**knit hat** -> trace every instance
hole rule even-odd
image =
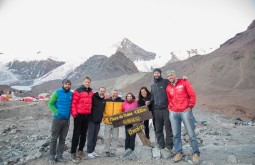
[[[153,71],[153,73],[157,71],[158,72],[161,74],[161,72],[162,72],[160,68],[155,68]]]
[[[63,85],[69,83],[71,84],[71,80],[67,79],[64,79],[62,82]]]

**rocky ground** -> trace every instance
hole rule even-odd
[[[21,102],[0,102],[0,165],[15,164],[27,164],[36,165],[47,164],[47,157],[49,153],[49,145],[50,131],[52,118],[46,102],[27,103]],[[196,131],[199,141],[201,153],[201,165],[236,164],[255,164],[255,122],[248,120],[242,121],[242,118],[237,119],[226,116],[220,113],[207,112],[195,108],[194,112],[196,120]],[[102,156],[95,159],[90,159],[82,160],[80,164],[90,163],[98,165],[103,163],[112,165],[121,163],[128,164],[174,164],[171,160],[172,153],[162,150],[160,151],[157,147],[153,148],[143,146],[137,135],[136,144],[136,148],[134,152],[130,154],[124,151],[124,139],[125,137],[124,128],[120,128],[120,132],[119,145],[117,151],[118,156],[109,158]],[[183,140],[185,156],[182,161],[175,163],[181,165],[192,164],[190,157],[191,155],[191,149],[188,143],[188,137],[183,130]],[[72,165],[69,154],[73,127],[72,118],[66,142],[67,149],[64,153],[66,162],[61,164]],[[95,151],[102,155],[103,151],[103,140],[99,138],[98,144]],[[155,138],[153,128],[151,128],[151,141],[155,143]],[[103,138],[103,123],[99,135]],[[207,121],[207,124],[201,125],[201,121]]]

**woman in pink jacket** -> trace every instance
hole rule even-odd
[[[126,96],[126,98],[124,102],[123,101],[122,111],[124,112],[128,112],[126,111],[132,110],[138,107],[138,104],[136,100],[135,101],[135,97],[132,93],[128,93]],[[126,138],[125,141],[125,150],[130,149],[133,151],[135,147],[135,140],[136,134],[130,136],[127,131],[128,129],[133,127],[133,125],[131,124],[129,125],[125,125]]]

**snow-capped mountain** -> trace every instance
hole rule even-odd
[[[169,51],[169,54],[161,55],[156,55],[155,59],[147,61],[142,60],[138,60],[134,61],[135,64],[140,72],[150,72],[155,68],[160,68],[164,66],[168,63],[172,63],[178,61],[179,59],[182,60],[187,59],[193,56],[198,55],[204,55],[210,53],[215,49],[211,48],[206,49],[203,48],[199,49],[191,49],[177,50]]]
[[[11,62],[7,64],[8,69],[20,80],[18,82],[14,82],[13,85],[20,84],[20,81],[23,80],[24,85],[32,85],[34,80],[43,76],[47,74],[51,71],[60,66],[64,64],[64,62],[55,61],[51,59],[48,58],[47,60],[43,60],[37,61],[39,60],[28,61],[30,62],[24,61],[18,61],[16,60]]]
[[[183,60],[191,57],[195,55],[202,55],[207,54],[213,51],[215,49],[211,48],[206,48],[208,49],[202,48],[187,49],[177,50],[170,50],[168,54],[161,55],[151,52],[145,50],[129,40],[130,39],[124,38],[123,40],[113,46],[116,50],[117,51],[123,52],[126,56],[132,60],[140,72],[149,72],[153,70],[153,68],[160,68],[164,66],[168,63],[170,63],[178,61],[179,59]]]
[[[51,71],[60,66],[64,64],[64,62],[55,61],[51,59],[46,59],[48,60],[43,60],[23,61],[19,61],[15,60],[4,64],[0,72],[1,72],[0,77],[0,83],[2,84],[15,85],[32,85],[35,79],[39,78],[47,74]]]
[[[137,60],[146,61],[152,60],[155,59],[156,54],[145,50],[135,44],[128,39],[126,38],[125,37],[122,41],[114,45],[115,49],[116,47],[116,52],[120,51],[121,52],[125,54],[125,56],[132,60],[133,62]]]
[[[11,85],[17,89],[30,89],[32,86],[39,85],[45,82],[63,79],[67,77],[75,81],[80,81],[81,77],[88,75],[92,76],[94,79],[98,79],[112,78],[121,75],[139,72],[150,72],[155,68],[160,68],[164,66],[168,63],[176,62],[180,59],[183,60],[195,55],[201,55],[210,53],[213,49],[212,48],[206,49],[190,49],[169,51],[169,54],[158,54],[147,51],[133,43],[125,37],[122,41],[110,48],[114,52],[112,56],[106,55],[94,55],[93,58],[85,57],[76,58],[70,57],[62,58],[50,57],[38,51],[35,55],[20,57],[0,53],[0,85]]]
[[[45,82],[46,82],[58,79],[62,80],[63,79],[67,77],[78,67],[85,61],[88,59],[82,57],[80,61],[76,61],[68,60],[62,65],[56,68],[47,74],[41,77],[34,80],[34,82],[33,86],[41,84]]]
[[[87,59],[83,58],[73,60],[65,60],[67,59],[61,60],[60,58],[43,56],[43,55],[32,57],[18,57],[1,53],[0,56],[0,85],[10,85],[14,88],[22,90],[30,90],[32,86],[38,85],[48,81],[65,78],[65,77]]]

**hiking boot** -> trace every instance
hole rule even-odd
[[[78,158],[82,160],[86,159],[85,158],[85,155],[83,151],[78,151],[76,155],[77,157]]]
[[[94,154],[92,153],[88,153],[88,158],[92,158],[91,159],[95,158]]]
[[[196,153],[194,153],[192,157],[192,160],[194,164],[198,164],[199,162],[199,155]]]
[[[52,159],[49,159],[48,162],[49,165],[53,165],[56,164],[56,160]]]
[[[77,164],[81,161],[76,157],[76,153],[72,153],[71,155],[71,159],[73,163]]]
[[[167,148],[165,148],[163,149],[167,152],[171,152],[171,149]]]
[[[94,150],[92,153],[95,157],[100,157],[99,153],[98,155]]]
[[[157,145],[154,147],[158,150],[164,149],[158,145]]]
[[[173,157],[173,161],[176,162],[180,161],[182,158],[182,154],[180,153],[179,153],[175,154],[175,156]]]
[[[129,148],[125,150],[123,154],[123,157],[126,157],[130,155],[133,151],[134,150],[132,150]]]
[[[66,160],[62,157],[56,157],[56,162],[66,162]]]

